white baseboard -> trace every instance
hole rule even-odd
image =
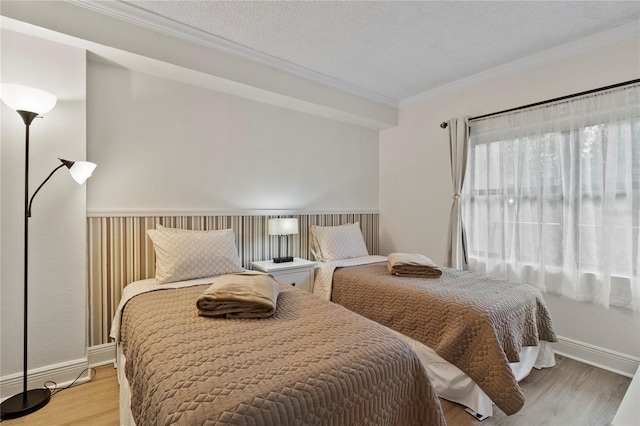
[[[116,346],[115,341],[111,343],[104,344],[93,346],[88,348],[88,363],[90,367],[96,367],[104,365],[115,362],[116,356]]]
[[[554,352],[558,354],[578,361],[587,364],[628,377],[633,377],[637,370],[640,363],[640,358],[635,357],[608,349],[600,347],[583,342],[561,336],[558,336],[558,342],[552,344]]]
[[[86,358],[66,362],[29,370],[27,387],[28,389],[41,388],[45,387],[45,382],[55,382],[58,389],[71,384],[83,372],[82,376],[76,382],[77,384],[86,382],[91,378],[88,371],[83,373],[84,370],[88,369],[88,362]],[[23,391],[23,373],[11,374],[0,378],[0,399],[4,400]],[[46,386],[53,389],[54,385]]]

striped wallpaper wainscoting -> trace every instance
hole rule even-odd
[[[282,248],[283,255],[287,254],[308,259],[312,258],[309,248],[309,229],[310,225],[331,226],[359,222],[369,254],[379,254],[379,213],[342,213],[336,214],[241,215],[163,216],[105,216],[93,215],[88,218],[89,254],[89,347],[109,343],[109,328],[121,296],[122,289],[131,282],[156,276],[153,244],[145,231],[155,228],[157,224],[169,227],[198,230],[233,229],[242,265],[249,270],[251,261],[265,260],[278,256],[278,237],[268,235],[267,228],[268,219],[279,217],[293,217],[299,219],[299,234],[288,237],[290,247],[283,243]]]

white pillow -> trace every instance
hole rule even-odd
[[[328,262],[336,260],[367,256],[369,255],[358,221],[357,223],[326,227],[313,225],[310,227],[312,236],[311,241],[311,249],[312,253],[318,261]]]
[[[235,242],[235,235],[232,229],[205,231],[197,231],[162,227],[158,224],[158,229],[153,229],[146,231],[153,242],[156,258],[156,280],[158,284],[167,283],[244,271],[240,263]]]

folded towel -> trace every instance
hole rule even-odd
[[[198,315],[203,316],[235,318],[262,318],[271,316],[275,311],[280,285],[271,275],[261,273],[249,272],[247,273],[229,274],[216,278],[213,284],[199,296],[197,303]]]
[[[427,257],[420,254],[398,253],[393,253],[388,256],[388,269],[391,274],[403,277],[413,277],[436,278],[440,277],[442,273],[441,269]]]

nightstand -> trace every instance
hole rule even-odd
[[[277,280],[307,291],[311,292],[313,288],[315,262],[299,258],[294,258],[295,261],[283,263],[274,263],[273,260],[251,262],[252,269],[269,273]]]

